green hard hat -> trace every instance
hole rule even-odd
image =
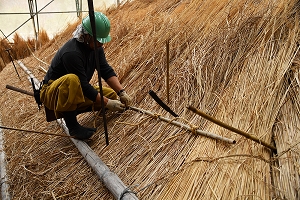
[[[110,41],[111,41],[111,36],[109,35],[110,29],[110,23],[108,19],[103,13],[99,12],[95,12],[94,14],[95,18],[96,30],[96,39],[101,43],[106,43]],[[89,15],[82,20],[82,24],[85,30],[91,35],[93,35]]]

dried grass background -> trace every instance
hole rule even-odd
[[[32,51],[39,49],[50,40],[45,30],[41,29],[38,36],[38,40],[27,38],[27,40],[23,39],[21,36],[16,33],[14,34],[13,39],[13,43],[10,43],[7,39],[1,38],[0,39],[0,72],[10,61],[11,63],[11,58],[14,60],[21,59],[30,56]],[[9,50],[9,55],[7,50]]]
[[[184,119],[204,130],[237,140],[237,144],[232,145],[202,136],[198,136],[140,113],[129,110],[121,114],[107,112],[110,145],[106,146],[103,132],[102,119],[94,117],[93,112],[78,116],[80,123],[91,126],[95,122],[99,130],[92,138],[90,146],[109,167],[115,173],[135,192],[140,199],[300,199],[299,124],[299,56],[298,51],[299,25],[298,2],[293,0],[284,1],[258,0],[221,0],[159,1],[135,0],[117,8],[111,8],[105,11],[111,22],[113,41],[104,46],[108,61],[114,67],[127,91],[133,97],[133,105],[172,118],[147,94],[150,89],[155,91],[162,99],[166,101],[166,40],[170,39],[170,107]],[[5,148],[10,189],[13,199],[113,199],[111,195],[99,180],[69,139],[50,136],[5,130]],[[55,122],[46,123],[43,110],[38,111],[33,98],[5,89],[6,84],[17,86],[27,90],[31,90],[26,74],[19,69],[21,81],[17,77],[11,64],[1,71],[1,119],[3,125],[26,129],[59,133],[63,132]],[[47,67],[56,52],[71,36],[77,24],[72,24],[31,57],[21,60],[41,81],[44,75],[39,66]],[[209,122],[186,109],[187,105],[192,105],[228,124],[252,134],[269,143],[276,145],[278,152],[277,157],[264,147],[245,138]],[[97,75],[92,82],[97,83]]]

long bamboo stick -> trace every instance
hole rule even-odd
[[[105,164],[98,156],[88,145],[86,142],[72,138],[70,138],[71,140],[88,163],[96,173],[100,179],[104,184],[107,188],[113,195],[116,199],[129,200],[136,200],[138,199],[134,193],[130,191],[116,174],[110,171],[108,167]],[[59,119],[57,121],[69,137],[69,131],[64,121]],[[27,69],[23,63],[19,61],[19,63],[27,74],[31,76],[29,77],[34,79],[32,80],[37,80],[31,72]]]
[[[272,150],[277,151],[275,147],[261,140],[260,139],[253,136],[245,132],[228,125],[212,117],[196,108],[192,106],[189,106],[188,109],[199,115],[212,122],[219,125],[220,126],[234,132],[244,136],[245,137],[262,145]]]
[[[70,138],[84,158],[96,173],[100,179],[105,185],[107,188],[113,195],[116,199],[129,200],[136,200],[138,199],[134,193],[130,191],[116,174],[110,171],[108,167],[106,165],[98,156],[88,145],[87,143],[83,141]],[[69,132],[63,120],[57,120],[66,133],[69,135]]]
[[[21,61],[17,61],[17,62],[22,69],[27,73],[29,77],[33,79],[35,86],[35,88],[39,88],[40,84],[40,80],[39,82],[32,73]]]
[[[169,38],[166,42],[166,55],[167,53],[166,60],[166,65],[167,67],[166,72],[167,70],[166,80],[167,96],[167,101],[168,103],[170,102],[169,93],[170,95],[169,88],[170,88],[169,81],[169,59],[170,61],[169,56]]]
[[[191,131],[195,131],[195,133],[201,135],[212,138],[220,140],[228,143],[235,144],[236,142],[235,140],[229,139],[215,134],[200,130],[199,129],[195,130],[194,130],[189,126],[173,120],[160,116],[156,116],[156,115],[149,111],[134,107],[130,107],[130,109],[139,112],[144,113],[153,117],[157,117],[163,121],[167,122],[176,126],[181,127],[187,130]]]
[[[1,195],[1,199],[4,200],[10,200],[10,196],[8,188],[9,188],[8,181],[8,179],[6,171],[6,165],[5,154],[3,142],[3,133],[1,127],[0,130],[0,173]],[[0,120],[0,126],[1,124],[1,118]]]

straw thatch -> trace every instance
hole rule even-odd
[[[165,42],[170,39],[170,101],[168,105],[181,117],[176,120],[215,134],[236,140],[237,144],[229,144],[202,136],[198,136],[179,127],[173,126],[153,117],[131,110],[121,113],[107,112],[110,145],[106,147],[103,131],[102,119],[92,113],[83,114],[78,117],[82,124],[99,126],[97,132],[88,143],[110,169],[120,177],[140,199],[300,199],[299,123],[299,61],[298,46],[299,25],[298,2],[291,0],[284,1],[262,0],[171,0],[155,1],[137,0],[105,11],[111,21],[113,41],[105,46],[106,55],[109,62],[116,70],[122,83],[133,98],[133,106],[171,118],[147,93],[151,90],[155,91],[162,99],[166,101],[166,61]],[[3,130],[5,134],[5,149],[7,157],[7,167],[11,196],[15,199],[112,199],[112,196],[99,180],[69,139],[22,132]],[[63,132],[55,122],[46,123],[43,110],[38,111],[33,99],[28,96],[4,89],[7,84],[30,90],[30,85],[24,72],[19,72],[22,80],[18,80],[13,68],[10,64],[1,73],[1,119],[3,125],[56,133]],[[47,67],[58,48],[69,38],[76,25],[69,25],[65,32],[55,38],[34,55],[44,62],[32,57],[23,59],[23,63],[41,80],[44,75],[39,66]],[[198,108],[219,120],[276,146],[278,155],[261,145],[207,121],[187,109],[188,104]],[[92,82],[97,83],[97,75]]]

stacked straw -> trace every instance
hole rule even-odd
[[[78,117],[81,123],[87,126],[99,126],[89,145],[109,167],[114,172],[142,199],[297,199],[299,195],[299,147],[300,137],[297,133],[299,124],[299,75],[299,59],[297,42],[299,33],[299,16],[296,12],[297,2],[292,0],[282,2],[267,0],[219,0],[153,1],[137,0],[105,11],[111,21],[113,41],[104,46],[108,61],[116,70],[122,83],[133,98],[133,106],[172,118],[148,94],[149,89],[155,91],[162,99],[166,101],[166,62],[165,41],[170,39],[170,107],[182,118],[177,121],[190,123],[204,130],[237,140],[237,144],[233,145],[191,133],[140,113],[129,110],[123,113],[107,113],[110,145],[106,147],[103,131],[102,119],[92,113],[82,114]],[[10,190],[13,198],[40,199],[112,199],[112,197],[68,139],[55,137],[22,133],[4,130]],[[55,122],[46,123],[43,111],[38,112],[32,98],[3,89],[1,103],[1,116],[3,124],[17,127],[59,133],[63,132]],[[185,109],[189,105],[196,107],[229,125],[252,134],[267,142],[276,144],[278,157],[263,146],[209,122]],[[77,24],[73,24],[63,33],[50,42],[46,49],[35,54],[39,59],[49,63],[57,50],[71,35]],[[6,78],[8,84],[30,89],[24,73],[20,73],[23,81],[18,81],[13,74],[13,66],[8,66],[1,72],[0,76]],[[42,64],[33,57],[22,60],[40,80],[45,75],[36,67]],[[91,81],[96,84],[97,76]]]

